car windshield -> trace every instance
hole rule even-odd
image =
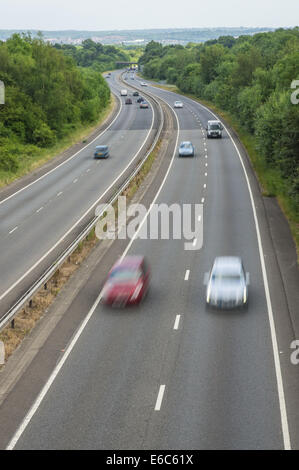
[[[138,280],[141,276],[141,270],[131,269],[127,267],[122,268],[118,267],[110,274],[110,280],[114,281],[115,282],[121,282],[134,281]]]
[[[212,280],[217,282],[234,283],[240,283],[242,278],[240,274],[234,274],[218,273],[214,273],[212,276]]]
[[[218,124],[213,124],[209,125],[209,128],[212,130],[219,130],[220,129],[220,125]]]
[[[104,151],[108,149],[108,147],[106,146],[100,146],[96,147],[96,150],[99,151]]]
[[[190,149],[191,148],[191,144],[189,143],[182,143],[180,146],[180,148],[185,149]]]

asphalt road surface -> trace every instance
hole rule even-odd
[[[10,197],[0,201],[0,302],[1,306],[0,318],[8,309],[30,286],[58,256],[63,250],[64,243],[70,241],[65,235],[79,229],[84,225],[89,209],[93,206],[93,216],[97,202],[134,158],[138,160],[138,152],[148,139],[152,139],[157,123],[154,119],[152,106],[147,110],[141,110],[134,99],[132,105],[125,105],[125,97],[119,97],[123,103],[116,120],[104,133],[63,164]],[[110,156],[107,160],[95,160],[93,157],[95,145],[109,144]],[[114,73],[109,81],[112,91],[118,96],[123,85],[119,84]]]
[[[97,304],[66,360],[40,403],[35,403],[29,420],[20,428],[12,447],[20,449],[280,449],[298,446],[298,414],[294,407],[294,389],[298,390],[298,374],[295,368],[289,371],[288,360],[278,356],[292,335],[287,327],[277,334],[272,324],[272,307],[276,321],[275,294],[269,304],[266,279],[270,284],[270,292],[281,287],[272,283],[271,272],[266,278],[261,259],[269,248],[259,244],[256,222],[244,169],[235,147],[225,130],[221,140],[207,140],[203,129],[208,119],[213,118],[209,111],[189,99],[151,87],[150,92],[160,96],[172,106],[176,98],[184,101],[184,108],[176,111],[179,125],[178,141],[191,140],[196,150],[195,158],[179,158],[175,155],[165,182],[155,203],[203,204],[203,247],[197,251],[185,251],[184,240],[134,240],[127,254],[144,254],[149,261],[152,273],[151,288],[145,301],[139,308],[112,310]],[[204,273],[209,270],[215,257],[222,255],[241,256],[251,279],[248,311],[206,311],[205,302]],[[92,182],[87,180],[86,192]],[[69,180],[71,187],[75,172]],[[83,156],[82,165],[88,164]],[[7,223],[6,231],[12,226]]]

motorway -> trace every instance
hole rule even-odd
[[[272,248],[265,234],[262,220],[257,227],[258,214],[262,211],[258,193],[248,165],[225,130],[223,140],[206,140],[204,128],[211,115],[210,111],[189,99],[158,88],[148,87],[148,91],[164,100],[172,107],[175,100],[182,99],[185,108],[176,110],[178,126],[177,143],[191,139],[197,152],[194,159],[178,159],[175,151],[165,178],[156,195],[156,203],[203,204],[203,247],[198,251],[185,251],[184,240],[134,240],[120,246],[127,254],[144,254],[150,262],[152,274],[151,288],[145,302],[137,309],[113,310],[103,307],[98,301],[101,267],[97,268],[71,306],[73,313],[88,305],[88,297],[92,292],[93,304],[84,313],[88,320],[81,327],[76,338],[69,346],[37,401],[32,397],[32,408],[24,422],[15,422],[15,435],[6,436],[9,448],[22,449],[279,449],[299,448],[298,427],[298,369],[290,365],[288,354],[290,342],[294,339],[287,308],[282,299],[282,286],[273,266],[265,271],[264,260],[271,264]],[[221,255],[240,255],[251,278],[249,307],[247,311],[206,311],[204,277],[215,257]],[[132,107],[123,119],[123,128],[131,121],[130,130],[135,136],[126,143],[130,149],[140,126],[138,147],[150,125],[150,115],[141,123]],[[11,227],[19,222],[8,215],[1,231],[3,241]],[[27,218],[37,217],[36,210],[43,201],[36,202],[32,194]],[[86,192],[95,185],[99,174],[86,178]],[[83,174],[90,162],[85,153],[78,176]],[[23,209],[16,200],[15,216],[24,221]],[[77,174],[74,166],[69,179],[70,189]],[[52,197],[50,185],[43,206]],[[6,288],[13,282],[5,276]],[[111,253],[110,266],[115,261]],[[139,86],[136,78],[132,85]]]
[[[107,130],[80,151],[66,161],[11,196],[0,200],[0,265],[6,268],[0,270],[0,301],[1,305],[0,318],[29,287],[59,255],[71,240],[93,216],[97,202],[109,200],[105,196],[121,174],[125,171],[132,160],[136,164],[148,142],[152,140],[158,124],[152,105],[148,110],[140,110],[137,103],[127,107],[122,96],[120,110],[115,119]],[[107,160],[93,160],[95,145],[108,144],[111,157]],[[113,74],[111,78],[111,91],[119,98],[121,87]]]

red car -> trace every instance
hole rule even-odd
[[[143,256],[127,256],[113,266],[104,285],[102,293],[102,301],[104,304],[118,307],[123,307],[129,305],[139,304],[143,299],[147,291],[149,283],[150,272],[146,262]]]

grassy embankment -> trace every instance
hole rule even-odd
[[[9,172],[0,170],[0,188],[5,186],[33,171],[41,166],[70,147],[81,141],[83,142],[90,134],[106,120],[113,109],[115,102],[115,98],[111,95],[110,103],[108,105],[100,114],[97,121],[87,126],[80,125],[77,129],[67,135],[50,148],[40,149],[33,154],[28,153],[23,159],[19,159],[19,166],[16,172]]]

